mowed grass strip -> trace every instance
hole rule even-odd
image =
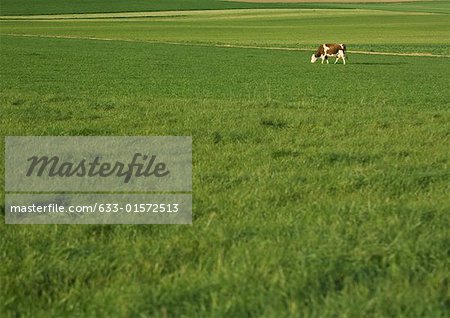
[[[268,317],[311,316],[445,316],[448,309],[449,183],[449,84],[445,79],[449,71],[448,59],[352,55],[349,65],[310,65],[309,53],[225,48],[175,46],[158,44],[13,37],[1,37],[0,130],[3,135],[193,135],[194,222],[192,226],[75,226],[57,225],[13,226],[1,224],[1,254],[5,255],[0,271],[0,312],[5,316],[137,316],[141,315],[205,317],[218,316],[261,316]]]

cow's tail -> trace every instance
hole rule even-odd
[[[347,59],[345,60],[348,60],[347,49],[345,44],[342,44],[343,49],[345,58]]]

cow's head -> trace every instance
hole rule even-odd
[[[317,58],[314,53],[311,57],[311,63],[315,63],[317,60]]]

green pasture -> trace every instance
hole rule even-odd
[[[22,15],[45,14],[76,13],[117,12],[156,11],[179,10],[202,10],[235,9],[275,8],[334,9],[374,9],[379,10],[402,11],[428,12],[437,13],[450,13],[450,1],[446,0],[422,1],[395,3],[384,2],[376,3],[344,3],[314,3],[314,0],[309,3],[248,3],[235,1],[217,0],[133,0],[126,1],[122,0],[37,0],[30,1],[26,0],[2,0],[0,4],[0,15]]]
[[[449,45],[450,19],[445,14],[399,13],[365,10],[293,10],[229,10],[223,11],[176,13],[172,16],[161,16],[126,18],[79,19],[34,20],[0,20],[1,34],[15,34],[71,37],[92,37],[108,39],[120,39],[130,41],[164,41],[188,43],[275,46],[285,46],[305,49],[317,47],[318,43],[325,43],[336,41],[346,43],[350,50],[371,50],[403,53],[408,52],[430,52],[436,54],[450,54]],[[320,27],[329,23],[333,18],[333,27]]]
[[[345,41],[350,49],[449,54],[448,15],[345,10],[307,11],[248,11],[199,13],[167,17],[138,18],[0,21],[0,135],[145,135],[188,135],[193,137],[193,225],[156,225],[6,225],[1,221],[0,317],[446,317],[450,310],[449,237],[450,217],[450,111],[449,58],[350,54],[348,65],[324,65],[308,63],[312,51],[297,51],[214,47],[215,43],[310,48],[330,39]],[[336,28],[314,29],[314,21],[325,21],[334,15]],[[0,188],[4,193],[2,164]],[[7,34],[35,35],[28,37]],[[4,213],[3,196],[0,201]]]

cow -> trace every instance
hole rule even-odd
[[[346,63],[346,48],[345,44],[338,44],[332,43],[334,44],[324,44],[320,45],[316,52],[316,53],[311,56],[311,63],[315,63],[319,57],[320,58],[322,59],[322,65],[324,62],[325,59],[328,65],[329,64],[328,57],[331,56],[336,57],[335,64],[337,63],[339,59],[342,59],[344,66]]]

